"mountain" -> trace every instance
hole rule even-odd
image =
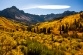
[[[18,9],[14,6],[13,6],[9,8],[7,8],[5,9],[0,12],[0,16],[3,16],[9,19],[18,20],[18,21],[29,22],[27,23],[33,22],[34,23],[35,22],[44,21],[42,17],[41,19],[41,17],[37,15],[33,15],[28,13],[24,13],[24,11]]]
[[[67,16],[72,15],[78,13],[74,11],[67,11],[69,10],[65,11],[62,13],[57,14],[53,14],[53,13],[45,15],[41,15],[41,18],[43,16],[46,22],[47,21],[48,21],[61,18]]]
[[[36,23],[41,22],[48,21],[62,17],[74,14],[77,12],[73,11],[65,11],[64,13],[56,14],[51,13],[53,14],[41,15],[35,15],[27,13],[26,13],[22,10],[20,10],[14,6],[12,6],[12,7],[4,9],[5,10],[0,11],[0,16],[6,17],[6,18],[19,21],[22,22],[26,22],[28,24]]]

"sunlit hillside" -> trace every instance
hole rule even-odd
[[[73,15],[67,16],[58,20],[50,21],[52,22],[47,22],[37,23],[35,27],[34,25],[34,29],[33,27],[32,30],[37,30],[35,31],[39,30],[41,33],[42,31],[41,30],[46,29],[47,31],[45,32],[48,32],[49,28],[51,33],[52,33],[52,32],[56,34],[58,33],[59,30],[60,32],[60,28],[62,32],[63,30],[61,29],[65,29],[67,27],[69,31],[71,29],[69,28],[73,29],[74,27],[74,30],[76,25],[78,26],[75,28],[80,29],[80,28],[78,27],[83,26],[83,13],[77,13],[79,14],[75,14]],[[72,31],[72,30],[71,30],[71,31]]]
[[[33,32],[28,31],[30,32],[27,31],[27,26],[23,25],[19,23],[17,23],[11,20],[9,20],[3,17],[0,17],[0,55],[33,55],[37,54],[35,55],[43,54],[47,55],[48,54],[52,54],[52,52],[53,51],[49,50],[53,48],[52,47],[50,48],[50,45],[49,47],[50,49],[47,48],[48,47],[44,45],[46,44],[43,44],[45,37],[46,39],[48,35],[50,37],[47,39],[51,41],[51,38],[50,40],[51,36],[50,35],[38,34],[37,34]],[[50,51],[51,53],[49,53]]]
[[[3,17],[0,17],[0,55],[82,55],[83,53],[83,13],[77,13],[79,14],[75,14],[73,15],[67,16],[58,20],[51,21],[49,22],[37,23],[36,25],[32,25],[32,28],[31,26],[29,27],[20,23],[14,22],[16,21],[9,20]]]
[[[21,29],[22,31],[22,28],[28,27],[24,25],[23,25],[20,23],[18,23],[13,20],[9,20],[4,17],[0,17],[0,29],[8,30],[11,31],[9,30],[14,31],[17,29]]]

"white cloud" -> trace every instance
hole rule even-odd
[[[22,9],[24,10],[37,8],[42,9],[66,9],[71,7],[72,6],[64,5],[38,5],[40,6],[36,5],[38,6],[28,6]]]

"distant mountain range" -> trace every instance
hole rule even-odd
[[[57,14],[53,14],[53,13],[45,15],[37,15],[26,13],[22,10],[20,10],[14,6],[12,6],[12,7],[4,9],[5,10],[0,11],[0,16],[2,16],[12,20],[20,21],[21,22],[26,22],[29,26],[29,23],[33,23],[31,24],[35,23],[33,24],[40,22],[48,21],[62,17],[68,16],[71,15],[78,13],[74,11],[64,11],[63,13]]]

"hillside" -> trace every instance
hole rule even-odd
[[[83,12],[81,13],[80,13],[68,16],[65,17],[60,19],[61,20],[55,20],[48,22],[37,23],[36,25],[32,25],[32,27],[26,27],[28,26],[21,24],[23,23],[18,23],[18,22],[7,19],[4,17],[0,17],[0,55],[80,55],[78,54],[82,55],[83,53]]]
[[[46,32],[50,29],[49,33],[50,32],[57,34],[57,30],[58,31],[60,31],[60,28],[62,32],[63,30],[61,29],[66,29],[66,27],[67,27],[69,31],[76,31],[75,30],[76,28],[77,32],[79,28],[80,29],[79,27],[83,28],[80,26],[83,26],[83,13],[79,13],[77,14],[71,15],[69,16],[65,16],[65,17],[58,20],[56,20],[48,22],[37,23],[35,27],[34,25],[34,28],[31,28],[37,31],[38,30],[40,30],[41,33],[43,29],[46,30],[44,29],[48,30]],[[70,29],[71,29],[72,30],[70,30]],[[80,30],[79,29],[79,31],[80,31]],[[59,33],[60,33],[61,32],[59,32]],[[55,32],[56,32],[56,33],[55,33]]]
[[[4,17],[0,17],[0,31],[2,29],[3,30],[7,30],[14,31],[18,29],[22,29],[21,30],[26,27],[28,26],[26,26],[21,23],[19,23],[13,20],[10,20]],[[24,27],[23,28],[23,26],[24,26]]]

